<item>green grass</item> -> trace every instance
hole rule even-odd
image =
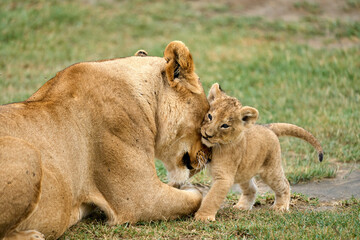
[[[244,17],[236,13],[237,8],[224,3],[196,4],[191,1],[182,2],[173,0],[131,1],[74,1],[66,0],[38,1],[2,0],[0,4],[0,104],[24,100],[58,72],[73,63],[133,55],[139,49],[146,49],[150,55],[162,56],[165,47],[171,40],[181,40],[186,43],[193,55],[197,70],[206,91],[217,81],[227,93],[240,99],[244,105],[256,107],[260,113],[259,123],[287,122],[299,125],[312,132],[322,143],[325,153],[324,162],[319,164],[315,151],[308,144],[294,138],[281,138],[284,167],[289,181],[293,183],[335,176],[338,162],[348,162],[355,163],[360,161],[360,107],[360,22],[317,17],[320,6],[299,0],[298,7],[313,14],[298,21],[269,20],[259,17]],[[333,211],[319,212],[296,210],[282,216],[262,209],[249,213],[236,213],[229,207],[219,212],[219,221],[208,225],[194,222],[189,218],[166,222],[141,223],[137,225],[126,225],[111,227],[104,225],[104,221],[91,218],[76,226],[65,234],[69,238],[91,239],[142,238],[276,238],[322,238],[338,238],[338,233],[344,239],[360,237],[355,233],[358,228],[359,202],[345,208],[337,208]],[[161,180],[166,181],[166,172],[161,163],[157,161],[156,165]],[[203,171],[192,181],[209,183],[209,179]],[[357,1],[349,0],[348,5],[358,9]],[[345,48],[339,43],[344,40],[351,43]],[[311,46],[312,41],[320,42],[316,47]]]
[[[88,218],[70,229],[61,239],[118,239],[122,238],[127,239],[181,239],[341,239],[356,239],[360,237],[359,231],[360,223],[358,219],[360,212],[360,205],[358,200],[352,199],[343,202],[337,207],[332,207],[328,210],[324,211],[314,211],[319,205],[316,199],[311,199],[299,194],[293,194],[292,199],[292,203],[301,204],[306,208],[296,209],[284,214],[280,214],[269,210],[270,205],[273,200],[273,196],[258,197],[255,205],[255,209],[251,211],[237,211],[232,206],[238,200],[230,194],[226,204],[218,213],[216,222],[210,223],[203,223],[195,221],[190,217],[186,217],[174,220],[149,222],[141,222],[133,225],[129,224],[125,224],[111,227],[106,225],[104,221],[104,216],[99,212]]]

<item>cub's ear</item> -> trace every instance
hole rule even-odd
[[[209,103],[211,103],[216,98],[217,98],[223,94],[223,92],[219,84],[218,83],[214,83],[211,88],[210,90],[207,98]]]
[[[203,92],[203,90],[198,78],[194,71],[195,71],[195,67],[193,61],[192,56],[189,51],[185,44],[180,41],[174,41],[169,43],[164,52],[164,57],[167,63],[166,66],[166,74],[168,82],[170,86],[179,90],[184,88],[194,93],[199,94]]]
[[[244,125],[248,125],[249,126],[250,124],[254,124],[258,118],[259,114],[257,109],[256,109],[252,107],[246,106],[241,108],[241,118],[244,123]]]
[[[142,50],[139,50],[136,52],[134,56],[137,56],[144,57],[148,56],[148,53],[146,51],[141,49]]]

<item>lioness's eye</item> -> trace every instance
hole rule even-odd
[[[210,114],[208,114],[208,117],[211,122],[212,119],[212,115]]]
[[[226,124],[222,124],[221,127],[222,128],[228,128],[230,126]]]

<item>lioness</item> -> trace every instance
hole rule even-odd
[[[200,208],[195,215],[195,219],[205,221],[209,220],[214,222],[216,213],[233,183],[239,183],[243,192],[239,201],[234,207],[244,210],[250,210],[255,202],[256,192],[256,186],[252,178],[257,174],[260,174],[261,178],[274,190],[276,199],[273,208],[280,211],[288,210],[290,198],[290,189],[289,184],[284,174],[281,164],[281,151],[278,136],[287,135],[300,138],[312,144],[317,150],[319,154],[319,160],[322,160],[323,152],[319,143],[315,137],[302,128],[291,124],[281,123],[276,123],[263,126],[254,124],[258,117],[258,112],[255,108],[244,106],[235,98],[228,96],[220,89],[218,84],[214,84],[210,90],[208,99],[210,104],[210,109],[201,127],[202,142],[209,147],[212,147],[212,159],[210,165],[210,169],[213,180],[213,184],[209,192],[203,200]]]
[[[58,238],[64,231],[84,217],[96,206],[106,213],[109,225],[142,220],[169,219],[195,212],[201,204],[202,194],[195,189],[179,190],[163,183],[158,179],[154,163],[155,156],[163,161],[169,173],[170,182],[183,183],[189,176],[190,170],[185,166],[196,166],[197,162],[196,155],[208,151],[201,143],[200,127],[203,117],[210,107],[194,67],[193,59],[188,49],[182,42],[174,41],[167,46],[164,52],[164,58],[143,56],[147,52],[131,57],[95,62],[86,62],[73,65],[58,73],[27,100],[23,102],[0,106],[0,239],[31,239]]]

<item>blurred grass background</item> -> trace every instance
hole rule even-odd
[[[206,91],[215,82],[219,82],[228,94],[238,97],[244,104],[256,107],[260,113],[260,123],[279,122],[287,122],[299,125],[311,131],[322,143],[326,154],[324,164],[317,163],[315,153],[310,146],[296,139],[286,138],[281,139],[288,179],[294,183],[303,180],[334,176],[337,167],[332,162],[357,162],[360,158],[360,115],[359,111],[360,93],[360,22],[349,19],[326,18],[319,16],[320,5],[303,1],[294,2],[292,8],[295,14],[299,10],[308,14],[295,21],[289,21],[256,16],[243,16],[239,12],[243,6],[235,1],[140,1],[97,1],[93,0],[73,1],[15,1],[3,0],[0,5],[0,104],[25,100],[57,72],[76,62],[113,58],[133,55],[140,48],[147,50],[150,55],[162,56],[165,47],[171,40],[181,40],[187,44],[193,55],[198,73]],[[343,11],[348,11],[346,7],[356,10],[360,9],[355,0],[345,2]]]
[[[288,178],[293,183],[326,177],[334,177],[339,163],[357,164],[360,160],[360,23],[360,0],[343,0],[340,7],[336,6],[329,10],[332,1],[271,1],[241,1],[229,0],[219,1],[131,0],[115,1],[80,0],[76,1],[64,0],[26,0],[1,0],[0,5],[0,104],[25,100],[57,72],[76,62],[131,56],[139,49],[145,49],[150,55],[161,56],[166,45],[173,40],[181,40],[188,46],[193,56],[197,70],[206,92],[217,81],[227,93],[240,99],[244,105],[256,107],[260,113],[260,123],[287,122],[299,125],[312,132],[322,143],[325,153],[324,163],[319,164],[313,147],[295,138],[281,138],[285,170]],[[160,179],[166,181],[165,170],[161,163],[156,163]],[[200,183],[208,180],[203,172],[194,180]],[[255,10],[268,5],[275,8]],[[280,10],[286,5],[285,16]]]
[[[75,1],[15,1],[3,0],[0,5],[0,104],[25,100],[57,72],[76,62],[113,58],[133,55],[140,48],[147,50],[150,55],[162,56],[165,47],[171,40],[180,40],[186,43],[193,55],[198,73],[206,91],[215,82],[219,82],[228,94],[238,97],[244,104],[256,107],[260,113],[260,123],[279,122],[287,122],[299,125],[311,131],[322,143],[326,154],[324,163],[320,165],[316,160],[316,156],[311,147],[297,139],[281,138],[288,178],[294,183],[303,180],[334,176],[337,167],[330,162],[357,162],[360,158],[360,115],[359,111],[360,93],[360,22],[349,19],[325,18],[318,15],[320,5],[297,0],[290,9],[308,13],[296,21],[288,21],[281,19],[269,19],[259,16],[244,16],[240,12],[243,6],[235,1],[140,1],[91,0]],[[343,11],[347,11],[346,6],[356,10],[360,9],[355,0],[345,2]]]

